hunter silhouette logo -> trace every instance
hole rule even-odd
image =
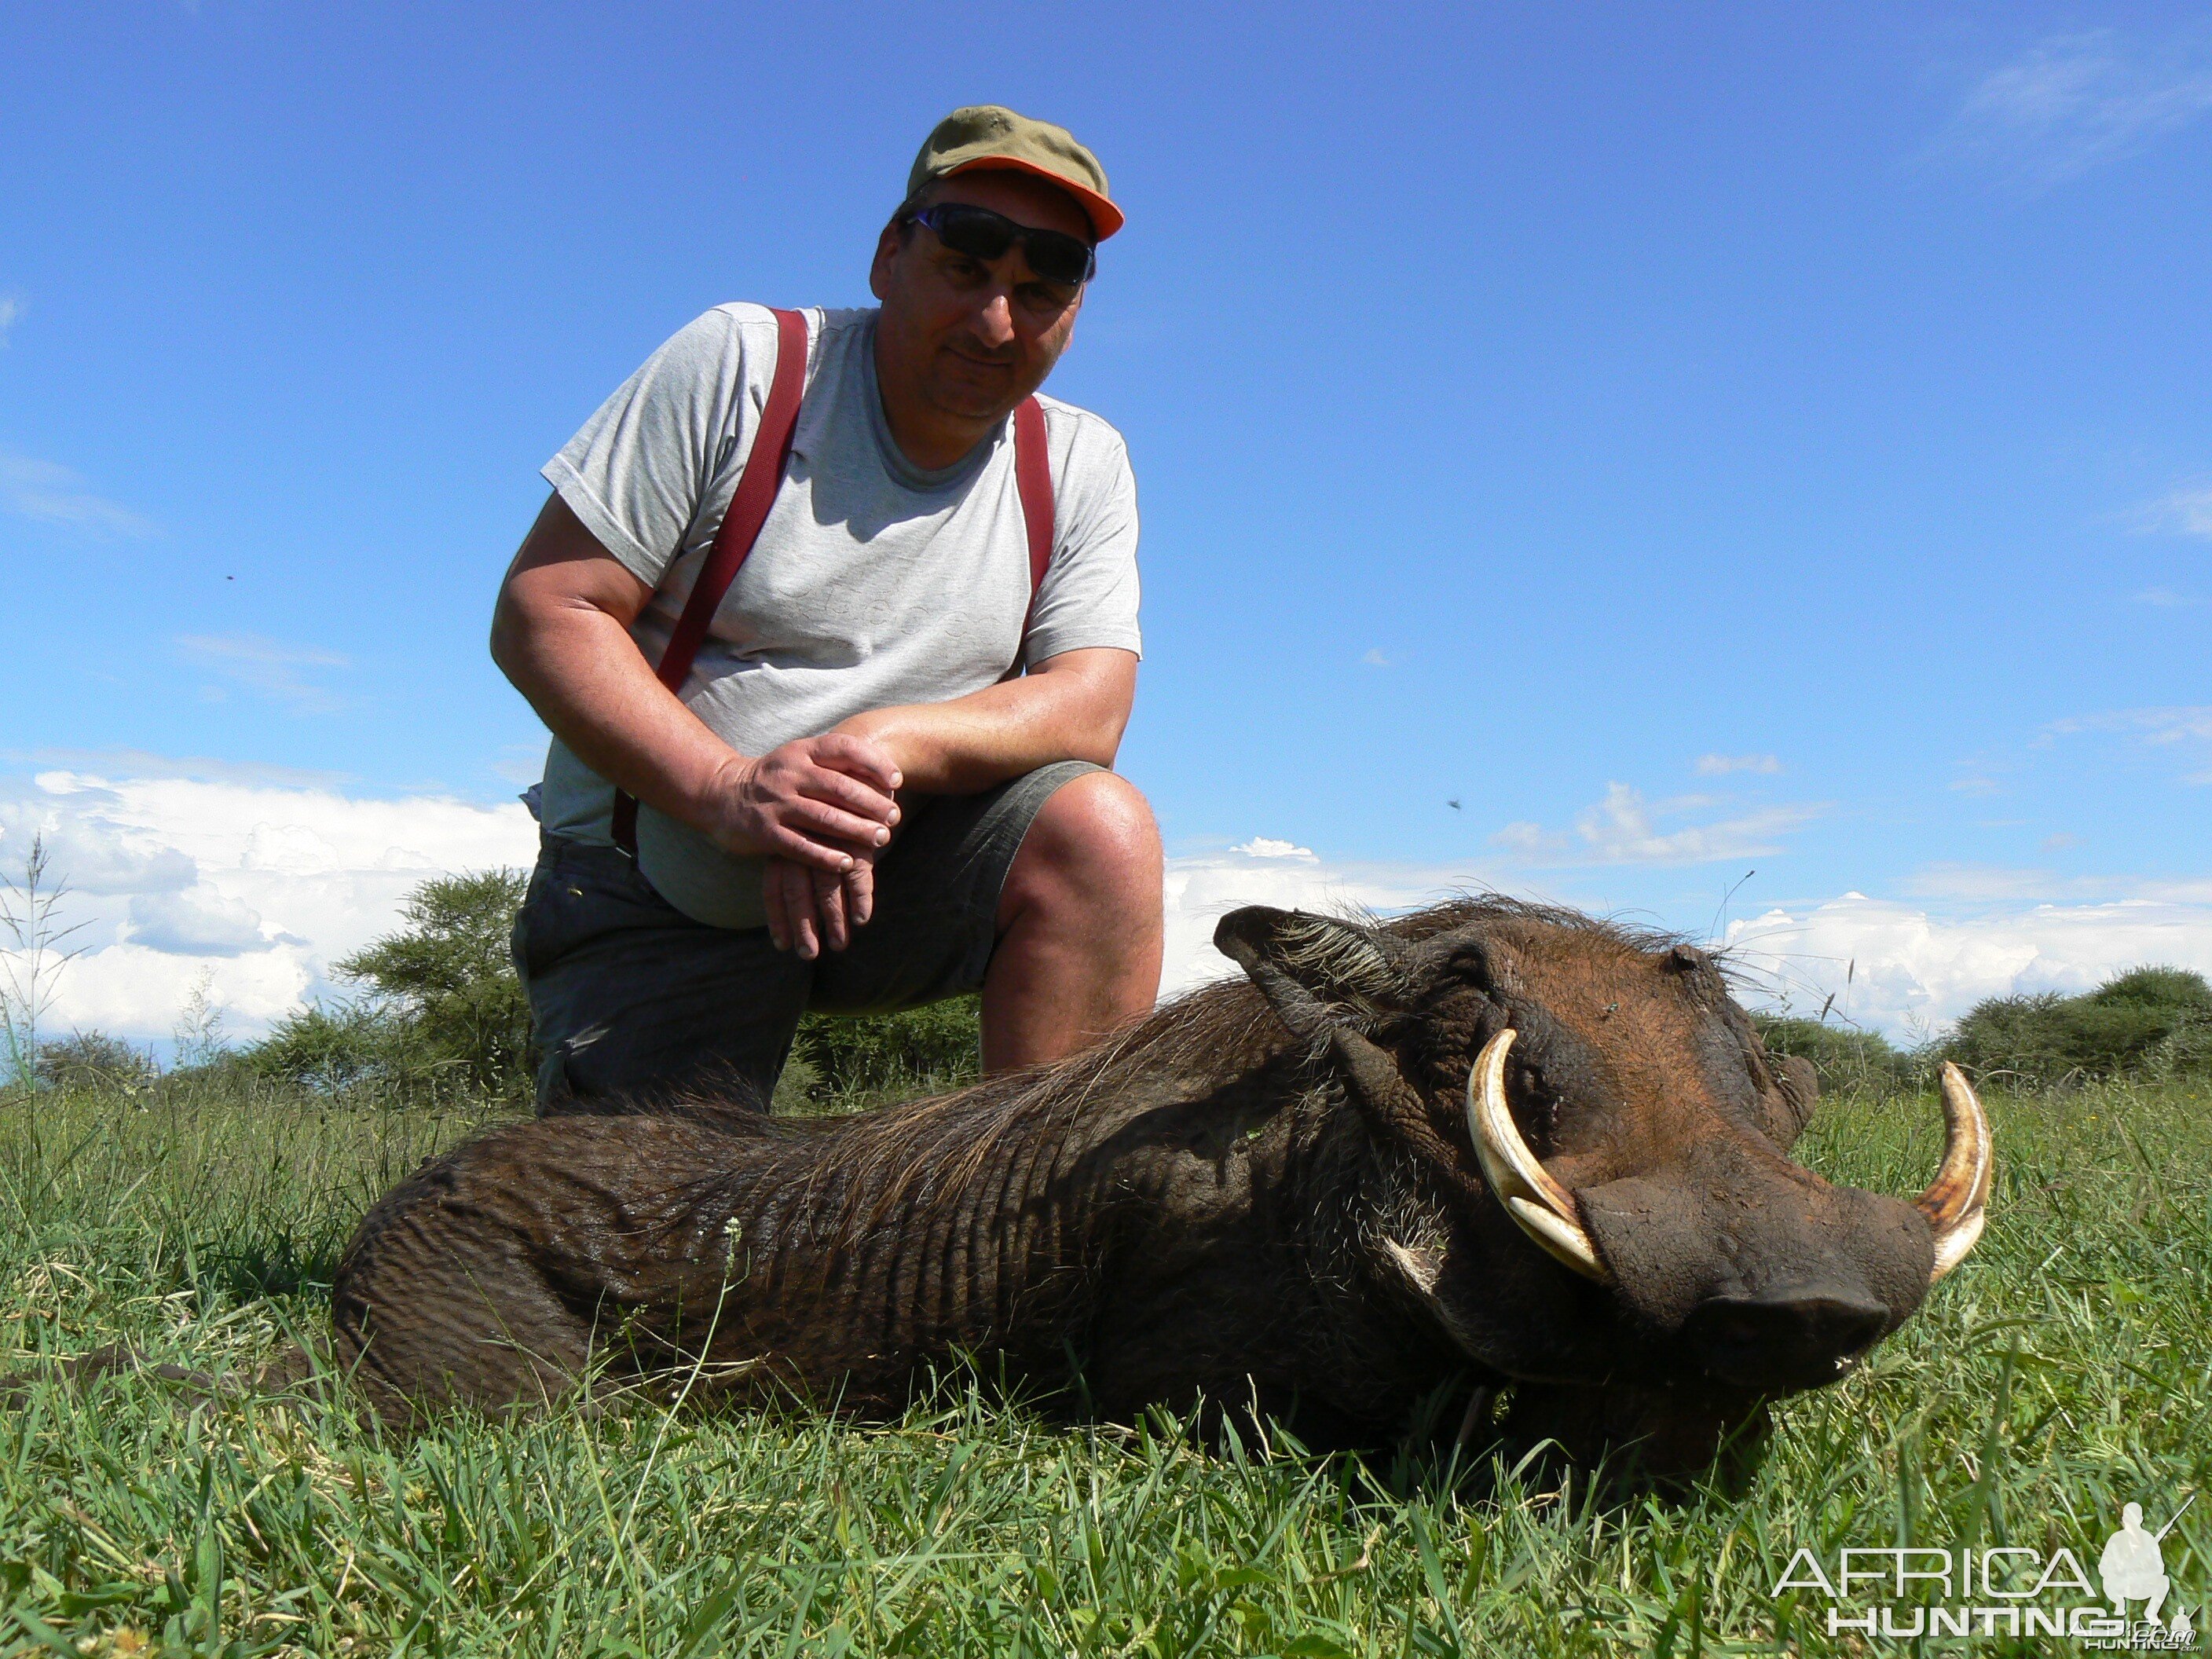
[[[2023,1545],[1847,1547],[1837,1551],[1832,1569],[1808,1548],[1797,1549],[1774,1586],[1774,1595],[1814,1592],[1815,1616],[1831,1637],[1850,1631],[1869,1639],[1909,1642],[1929,1637],[2069,1638],[2093,1650],[2194,1651],[2198,1641],[2187,1609],[2178,1606],[2161,1618],[2172,1588],[2161,1545],[2194,1500],[2193,1493],[2155,1534],[2144,1528],[2141,1504],[2125,1504],[2120,1529],[2110,1536],[2096,1562],[2105,1604],[2074,1550],[2062,1546],[2048,1553]],[[2131,1621],[2129,1604],[2142,1604]]]
[[[2142,1526],[2142,1506],[2133,1502],[2124,1506],[2122,1528],[2110,1538],[2100,1559],[2099,1571],[2105,1593],[2116,1614],[2124,1618],[2128,1601],[2143,1600],[2142,1619],[2153,1626],[2164,1626],[2159,1612],[2172,1586],[2164,1569],[2161,1542],[2196,1498],[2194,1492],[2155,1534],[2145,1533]],[[2185,1607],[2175,1613],[2174,1627],[2189,1631]]]

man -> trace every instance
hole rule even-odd
[[[1064,130],[987,106],[957,111],[932,131],[876,248],[869,281],[878,310],[805,313],[805,380],[787,468],[678,696],[655,672],[750,459],[780,356],[777,317],[758,306],[720,306],[671,338],[544,468],[554,491],[507,574],[492,626],[492,655],[555,733],[538,803],[544,848],[514,936],[542,1049],[540,1110],[590,1110],[704,1083],[771,1092],[802,1011],[884,1012],[980,989],[984,1066],[994,1072],[1052,1060],[1143,1013],[1157,994],[1161,952],[1161,851],[1148,806],[1110,768],[1132,706],[1139,649],[1134,487],[1120,435],[1095,415],[1041,398],[1052,491],[1050,559],[1035,588],[1012,418],[1068,346],[1099,243],[1122,223],[1097,161]],[[636,801],[635,836],[623,836],[617,789]]]

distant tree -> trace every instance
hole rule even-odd
[[[2073,997],[2049,992],[1987,999],[1962,1017],[1941,1054],[1978,1073],[2007,1073],[2026,1087],[2053,1087],[2075,1081],[2187,1073],[2212,1070],[2212,988],[2202,975],[2179,968],[2149,966],[2127,970],[2092,992]]]
[[[429,1084],[432,1074],[414,1075],[413,1066],[421,1057],[410,1051],[402,1019],[395,1010],[371,1005],[314,1002],[293,1011],[264,1039],[246,1050],[244,1059],[251,1072],[330,1094],[365,1085],[382,1085],[404,1092],[414,1084]]]
[[[1880,1033],[1809,1018],[1755,1012],[1753,1020],[1771,1054],[1801,1056],[1812,1064],[1824,1091],[1887,1090],[1911,1082],[1918,1061],[1913,1054],[1898,1049]]]
[[[125,1041],[96,1030],[75,1031],[70,1036],[41,1044],[38,1066],[41,1081],[49,1088],[69,1091],[105,1090],[141,1087],[154,1081],[158,1073],[151,1056]]]
[[[315,1004],[296,1011],[249,1053],[255,1071],[326,1091],[371,1085],[402,1092],[520,1098],[531,1087],[531,1030],[527,1003],[508,955],[507,938],[527,884],[523,872],[503,869],[432,879],[414,890],[403,907],[404,927],[333,965],[335,976],[362,987],[363,995],[351,1003]]]
[[[508,938],[528,884],[526,873],[510,868],[432,880],[417,888],[402,908],[407,927],[334,964],[338,977],[368,986],[378,999],[398,1010],[409,1036],[472,1092],[494,1096],[527,1092],[530,1077],[531,1022],[527,1001],[512,964]]]

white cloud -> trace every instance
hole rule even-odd
[[[2139,591],[2130,596],[2134,603],[2162,609],[2190,608],[2199,602],[2194,598],[2169,587],[2154,587]]]
[[[160,892],[133,896],[129,905],[128,942],[167,954],[199,957],[228,957],[272,948],[273,942],[263,933],[258,913],[242,902],[217,894]]]
[[[1774,908],[1754,919],[1730,923],[1723,933],[1748,1001],[1815,1014],[1832,992],[1837,1012],[1903,1040],[1936,1033],[1984,997],[2040,990],[2086,991],[2128,966],[2168,962],[2212,972],[2212,880],[2130,884],[2112,879],[2069,885],[2100,887],[2105,896],[2080,902],[2041,902],[2053,884],[2041,872],[1972,871],[1955,865],[1923,872],[1919,903],[1853,894]],[[1387,915],[1491,884],[1479,870],[1257,856],[1243,848],[1169,860],[1166,896],[1167,955],[1164,995],[1237,971],[1210,943],[1219,916],[1246,902],[1328,912],[1363,908]],[[1257,836],[1245,846],[1284,844]]]
[[[1783,769],[1778,757],[1769,754],[1733,756],[1709,753],[1698,757],[1694,765],[1694,771],[1700,775],[1723,775],[1740,771],[1767,775],[1779,774]]]
[[[2157,50],[2136,49],[2111,29],[2047,36],[2017,59],[1990,73],[1973,88],[1934,145],[1936,153],[1991,168],[2014,187],[2028,192],[2054,185],[2135,154],[2212,112],[2212,56],[2201,33],[2178,36]]]
[[[207,781],[307,787],[331,787],[346,781],[343,774],[264,763],[230,761],[203,757],[168,757],[125,745],[94,750],[48,747],[31,751],[0,750],[0,761],[131,779],[179,778]]]
[[[1289,841],[1256,836],[1228,850],[1233,854],[1263,859],[1297,859],[1312,860],[1316,857],[1310,849],[1300,847]]]
[[[123,775],[118,768],[0,776],[0,868],[18,868],[35,832],[54,849],[53,872],[70,884],[62,920],[86,924],[73,941],[86,951],[64,971],[54,1021],[143,1040],[167,1036],[198,975],[205,969],[234,1035],[252,1038],[326,985],[330,963],[391,931],[406,893],[434,875],[531,862],[536,829],[519,804],[487,807],[445,798],[358,799],[330,787],[216,775]],[[1773,991],[1810,1010],[1832,988],[1854,1018],[1902,1034],[1911,1019],[1940,1025],[1983,996],[2021,989],[2087,989],[2118,969],[2152,960],[2212,969],[2212,877],[2135,884],[1954,866],[1923,872],[1917,902],[1845,896],[1783,907],[1728,928],[1728,942]],[[1495,868],[1334,861],[1286,839],[1255,836],[1236,848],[1170,859],[1166,871],[1166,994],[1236,971],[1210,942],[1218,917],[1242,904],[1392,913],[1497,883]]]
[[[1331,863],[1288,841],[1258,836],[1224,852],[1169,859],[1164,891],[1166,942],[1162,993],[1166,997],[1238,970],[1212,946],[1212,930],[1221,916],[1243,905],[1256,903],[1328,913],[1364,910],[1387,913],[1440,900],[1455,891],[1482,884],[1472,870],[1393,864]]]
[[[1494,842],[1528,863],[1540,866],[1582,864],[1690,864],[1772,854],[1780,850],[1780,839],[1821,815],[1826,808],[1816,804],[1788,804],[1757,808],[1709,823],[1662,831],[1658,823],[1719,805],[1711,796],[1687,796],[1652,803],[1631,785],[1609,783],[1605,799],[1578,814],[1572,832],[1553,832],[1528,821],[1509,824],[1492,838]]]
[[[1370,648],[1361,658],[1362,664],[1386,668],[1394,665],[1392,659],[1380,650]]]
[[[146,519],[87,489],[81,476],[65,466],[11,452],[0,451],[0,506],[16,514],[40,521],[73,526],[99,534],[137,538],[152,534],[156,527]]]
[[[444,798],[359,799],[323,787],[212,775],[122,775],[119,768],[107,775],[56,769],[32,778],[0,776],[0,868],[19,869],[34,832],[46,836],[54,874],[69,884],[63,919],[87,924],[75,939],[86,951],[64,971],[54,1020],[142,1040],[167,1034],[196,976],[205,968],[234,1034],[252,1037],[326,985],[329,964],[392,930],[404,896],[422,881],[447,872],[531,863],[537,830],[520,805],[485,807]]]
[[[287,645],[254,634],[185,635],[174,641],[185,661],[212,672],[229,682],[283,705],[296,714],[329,713],[345,707],[345,700],[326,687],[306,678],[303,670],[348,668],[349,658],[319,647]]]
[[[2212,902],[2141,897],[2094,903],[2017,905],[1973,915],[1944,916],[1910,904],[1849,893],[1831,901],[1778,908],[1726,928],[1732,958],[1772,1003],[1809,1016],[1832,994],[1836,1012],[1904,1038],[1935,1034],[1985,997],[2048,990],[2072,994],[2090,989],[2124,969],[2148,963],[2171,963],[2212,972]]]
[[[15,323],[21,319],[27,307],[26,303],[18,295],[0,295],[0,347],[8,344],[8,335]]]
[[[2201,483],[2180,487],[2147,506],[2142,515],[2142,526],[2148,532],[2161,532],[2212,539],[2212,483]]]
[[[2212,704],[2126,709],[2063,720],[2046,726],[2039,742],[2046,744],[2057,737],[2106,733],[2118,734],[2136,744],[2157,750],[2175,751],[2191,757],[2185,766],[2212,753]],[[2212,783],[2212,769],[2185,772],[2179,781],[2192,785]]]

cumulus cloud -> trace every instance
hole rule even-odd
[[[1314,860],[1316,856],[1310,849],[1297,846],[1293,842],[1267,837],[1256,836],[1228,850],[1234,854],[1255,858]]]
[[[137,538],[151,534],[155,528],[149,520],[89,490],[82,477],[64,465],[9,451],[0,451],[0,507],[27,519],[76,528],[99,535]]]
[[[1694,771],[1700,775],[1722,775],[1739,772],[1773,775],[1780,773],[1783,769],[1778,757],[1769,754],[1756,754],[1733,756],[1709,753],[1698,757],[1694,765]]]
[[[64,919],[87,924],[74,941],[87,947],[61,976],[55,1021],[143,1040],[166,1035],[203,968],[236,1035],[253,1036],[328,984],[329,964],[392,930],[404,895],[424,879],[455,872],[528,864],[534,856],[536,828],[520,805],[487,807],[445,798],[362,799],[336,790],[172,766],[165,776],[62,769],[0,779],[0,867],[19,869],[34,834],[46,836],[54,874],[69,883]]]
[[[134,896],[129,903],[128,941],[165,954],[200,957],[229,957],[272,948],[273,942],[263,933],[258,913],[240,901],[215,894],[161,892]]]
[[[2019,58],[1990,73],[1970,92],[1933,147],[1935,154],[1991,170],[2016,189],[2027,193],[2051,187],[2138,152],[2212,112],[2212,52],[2202,30],[2175,37],[2160,47],[2146,49],[2129,42],[2112,29],[2048,35]]]
[[[437,874],[530,863],[537,831],[520,805],[484,806],[446,798],[361,799],[331,787],[224,775],[172,763],[166,776],[64,769],[0,777],[0,867],[19,867],[33,835],[43,834],[70,890],[63,908],[85,951],[64,969],[54,1021],[142,1040],[166,1036],[202,971],[235,1035],[251,1038],[328,985],[329,964],[392,930],[407,892]],[[2212,969],[2212,876],[2136,884],[1953,866],[1923,871],[1906,899],[1843,897],[1780,906],[1727,928],[1726,941],[1767,1000],[1810,1012],[1832,989],[1852,1018],[1901,1035],[1947,1022],[1982,996],[2022,990],[2087,988],[2123,967],[2153,960]],[[1165,994],[1236,971],[1212,946],[1215,922],[1241,904],[1388,914],[1499,883],[1496,867],[1338,860],[1285,838],[1256,835],[1233,847],[1173,857],[1167,866]]]
[[[1633,865],[1682,865],[1767,855],[1781,850],[1781,838],[1822,815],[1826,808],[1816,804],[1785,804],[1754,808],[1705,823],[1663,830],[1664,822],[1709,811],[1723,805],[1711,796],[1685,796],[1652,803],[1630,785],[1609,783],[1604,799],[1579,813],[1571,831],[1551,831],[1531,821],[1508,824],[1492,841],[1522,860],[1538,866],[1583,864]]]
[[[1256,836],[1224,851],[1169,859],[1164,891],[1166,942],[1162,995],[1170,997],[1200,983],[1238,971],[1212,944],[1213,928],[1221,916],[1243,905],[1256,903],[1330,914],[1370,911],[1386,914],[1437,900],[1482,882],[1468,867],[1329,861],[1286,840]]]
[[[1723,936],[1748,1002],[1813,1015],[1832,993],[1833,1012],[1903,1041],[1936,1034],[1984,997],[2046,990],[2074,994],[2142,963],[2171,963],[2212,972],[2212,879],[2131,884],[2115,878],[2057,884],[2082,896],[2052,901],[2053,880],[2045,873],[1941,866],[1921,873],[1913,899],[1872,898],[1859,893],[1781,906],[1726,927]],[[1285,842],[1258,836],[1237,848],[1169,861],[1165,994],[1237,971],[1211,945],[1212,930],[1222,914],[1247,902],[1334,913],[1363,909],[1385,915],[1492,884],[1496,875],[1471,867],[1338,862],[1309,854],[1293,860],[1247,850]]]
[[[296,714],[329,713],[345,706],[345,699],[307,676],[313,669],[342,669],[351,665],[347,656],[317,647],[287,644],[251,634],[181,636],[174,642],[184,660],[212,672],[223,680],[283,705]]]
[[[2180,898],[2137,897],[2101,902],[1997,905],[1977,913],[1944,915],[1915,905],[1852,892],[1826,902],[1779,907],[1728,927],[1724,941],[1753,990],[1751,999],[1809,1016],[1832,995],[1836,1013],[1905,1039],[1936,1034],[1984,997],[2045,991],[2073,994],[2090,989],[2124,969],[2148,963],[2171,963],[2212,972],[2212,903]]]

